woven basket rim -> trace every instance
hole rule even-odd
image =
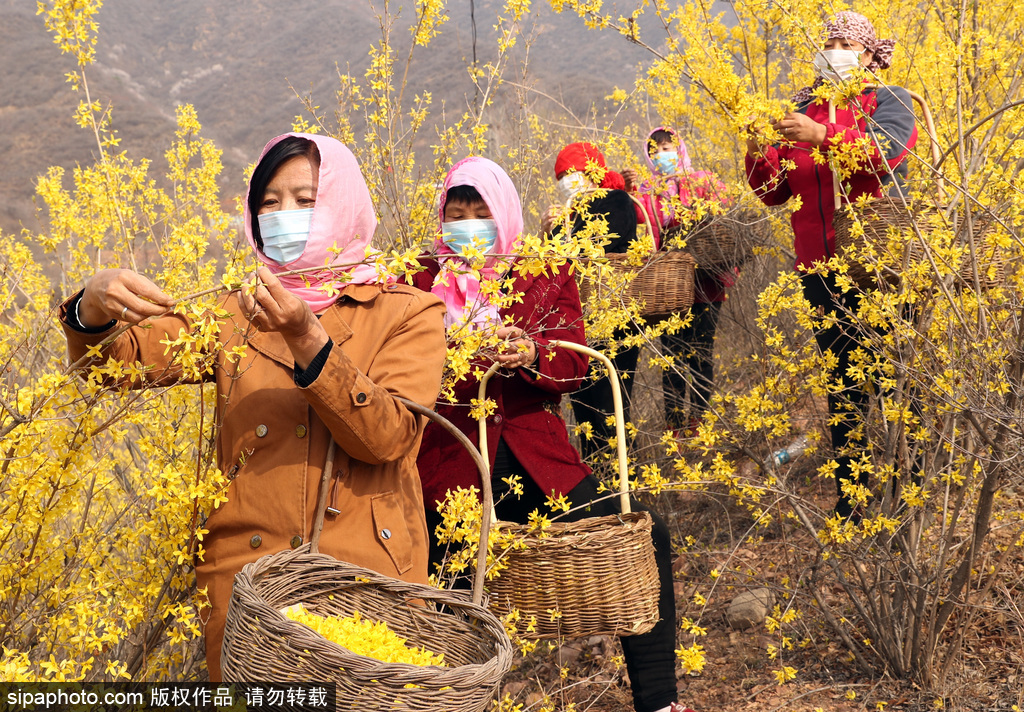
[[[254,562],[247,563],[235,577],[235,587],[239,586],[257,601],[257,606],[246,603],[250,611],[275,630],[307,631],[317,637],[318,646],[325,647],[340,660],[357,661],[363,670],[379,671],[382,678],[429,675],[431,679],[447,684],[444,680],[446,675],[498,667],[504,652],[511,657],[512,650],[511,641],[505,636],[489,634],[487,628],[492,625],[495,630],[504,630],[500,620],[485,606],[472,604],[469,592],[437,588],[429,585],[402,581],[321,553],[311,553],[307,544],[294,550],[284,550],[267,555]],[[425,600],[468,611],[479,623],[477,634],[494,646],[494,655],[482,662],[457,665],[417,665],[399,662],[387,662],[368,656],[360,655],[317,633],[310,628],[285,616],[279,608],[267,602],[256,590],[259,582],[287,564],[297,565],[296,559],[304,559],[295,573],[321,568],[337,569],[345,573],[338,580],[364,579],[353,588],[371,587],[389,594],[401,592],[404,598]],[[369,620],[379,620],[393,627],[393,621],[360,613]],[[354,588],[334,595],[350,595]],[[360,671],[359,677],[366,677],[368,673]]]
[[[648,511],[636,510],[625,514],[619,513],[595,517],[588,517],[572,521],[552,521],[544,532],[540,532],[532,525],[513,522],[499,521],[492,524],[492,528],[499,528],[512,531],[522,531],[526,537],[534,536],[537,540],[548,541],[585,537],[599,530],[611,529],[629,531],[649,527],[653,521]],[[549,536],[539,536],[545,532]]]
[[[642,265],[629,265],[625,263],[629,256],[626,252],[606,254],[604,264],[615,273],[633,275],[625,291],[619,294],[619,298],[642,297],[645,302],[639,314],[648,320],[673,313],[684,313],[689,310],[693,302],[694,273],[696,261],[688,251],[654,251],[644,255]],[[590,286],[591,280],[586,280],[581,287],[581,297],[585,297],[594,287]],[[674,283],[665,279],[666,269],[679,280]],[[592,281],[600,285],[604,282],[598,278]],[[598,285],[598,290],[607,288]]]

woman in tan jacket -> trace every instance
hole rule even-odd
[[[320,545],[322,553],[408,581],[427,582],[427,536],[416,458],[425,422],[394,397],[401,396],[431,408],[438,393],[445,354],[444,305],[435,297],[407,285],[382,283],[363,261],[376,224],[373,206],[355,158],[341,142],[323,136],[288,133],[267,143],[251,181],[244,219],[245,233],[262,265],[255,293],[227,297],[221,306],[231,313],[220,325],[214,372],[206,377],[218,384],[218,463],[228,478],[227,502],[208,515],[205,556],[197,566],[198,587],[207,587],[212,610],[204,628],[210,680],[221,680],[220,653],[233,577],[248,561],[309,541],[315,513],[319,483],[331,438],[337,445],[330,499]],[[89,279],[83,291],[63,304],[61,315],[71,358],[76,360],[126,322],[135,325],[104,349],[103,356],[150,366],[139,386],[185,382],[176,353],[160,342],[190,328],[185,316],[166,313],[172,300],[146,277],[127,270],[102,270]],[[279,273],[332,264],[335,268],[296,276]],[[225,355],[244,344],[245,357],[235,363]]]

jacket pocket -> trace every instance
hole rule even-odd
[[[413,567],[412,541],[406,521],[404,510],[398,496],[393,492],[386,492],[372,496],[371,504],[376,540],[388,553],[399,575],[405,573]]]

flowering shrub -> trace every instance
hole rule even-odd
[[[1024,207],[1020,183],[1024,106],[1018,72],[1024,39],[1011,1],[965,5],[899,2],[862,7],[882,36],[896,36],[900,45],[885,79],[927,97],[936,118],[937,163],[925,134],[908,159],[913,204],[939,203],[928,216],[864,241],[825,264],[843,291],[856,290],[857,270],[878,281],[844,318],[857,326],[861,342],[846,377],[870,393],[870,408],[855,434],[854,471],[867,473],[869,486],[845,485],[866,513],[860,521],[837,519],[815,489],[833,490],[837,454],[828,450],[821,402],[842,387],[828,377],[833,356],[818,353],[810,333],[827,322],[804,301],[797,276],[787,269],[760,284],[749,316],[752,347],[726,368],[711,409],[691,443],[683,444],[638,408],[628,429],[650,449],[633,451],[633,483],[650,492],[687,490],[728,495],[754,522],[740,545],[753,545],[771,529],[793,536],[792,559],[772,563],[787,571],[767,628],[777,639],[766,652],[779,685],[800,678],[791,651],[814,642],[797,631],[814,614],[860,666],[938,685],[953,664],[970,626],[953,624],[975,612],[1000,584],[1001,568],[1022,545],[1024,522],[1006,494],[1021,482],[1022,272],[1020,232]],[[202,675],[195,647],[204,605],[190,568],[203,553],[204,517],[222,501],[226,480],[214,464],[213,392],[201,387],[118,389],[106,385],[112,377],[141,375],[144,365],[110,361],[69,368],[54,317],[55,299],[71,294],[98,265],[131,267],[179,298],[196,328],[175,342],[187,371],[201,375],[215,346],[216,295],[244,283],[253,265],[218,204],[219,154],[189,106],[180,107],[161,188],[148,160],[121,151],[110,111],[90,96],[86,71],[94,56],[99,0],[54,0],[39,5],[56,42],[79,62],[68,83],[81,99],[74,116],[96,144],[98,160],[67,175],[52,168],[36,184],[49,226],[41,235],[0,236],[0,624],[4,680],[181,679]],[[809,61],[825,16],[840,9],[807,0],[737,0],[723,18],[704,0],[641,2],[629,16],[612,16],[600,0],[552,0],[553,9],[581,14],[588,25],[649,49],[651,59],[634,87],[614,90],[586,122],[536,109],[529,91],[503,81],[531,40],[523,29],[531,11],[526,0],[507,0],[494,17],[498,39],[491,61],[470,67],[477,99],[459,116],[435,116],[431,95],[408,86],[404,72],[418,48],[445,31],[445,2],[416,2],[412,37],[398,36],[395,15],[386,9],[365,77],[340,76],[337,112],[323,113],[311,96],[295,128],[333,133],[355,149],[380,213],[378,270],[402,277],[417,269],[416,259],[434,240],[439,180],[454,161],[472,152],[496,157],[521,188],[529,226],[518,271],[573,270],[581,281],[608,287],[591,291],[584,310],[588,335],[607,352],[641,345],[651,368],[683,369],[674,355],[661,352],[657,337],[683,327],[686,315],[646,325],[639,304],[624,298],[629,279],[608,268],[597,245],[602,222],[565,239],[539,235],[535,225],[555,194],[550,158],[569,140],[592,140],[614,164],[649,171],[634,155],[643,133],[635,124],[647,111],[685,130],[693,159],[725,179],[728,198],[747,208],[754,202],[742,173],[742,138],[782,139],[769,125],[793,106],[788,97],[812,80]],[[729,558],[681,605],[680,665],[691,675],[708,671],[701,617],[730,584],[758,582]],[[779,441],[806,429],[816,467],[812,483],[757,466]],[[479,354],[497,346],[494,333],[455,331],[450,336],[446,384],[482,371]],[[454,492],[445,526],[453,542],[478,540],[479,512],[474,495]],[[791,202],[759,223],[768,238],[762,263],[789,257]],[[864,146],[817,153],[845,179],[862,158]],[[687,225],[723,210],[716,202],[672,206]],[[515,301],[511,276],[488,287],[497,306]],[[824,85],[817,98],[847,101],[859,87]],[[854,236],[870,233],[865,204],[852,205]],[[652,243],[643,233],[627,259],[638,266]],[[473,565],[469,548],[451,560],[449,575]],[[489,567],[500,567],[500,553],[515,541],[492,541]],[[542,530],[555,512],[537,512],[533,523]],[[637,327],[629,337],[614,336],[628,322]],[[509,616],[509,628],[536,624]],[[494,403],[473,404],[484,414]]]

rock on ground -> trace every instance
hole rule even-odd
[[[764,621],[774,604],[774,596],[771,590],[767,588],[758,588],[741,593],[733,599],[726,612],[726,617],[729,624],[733,629],[742,630],[761,625]]]

